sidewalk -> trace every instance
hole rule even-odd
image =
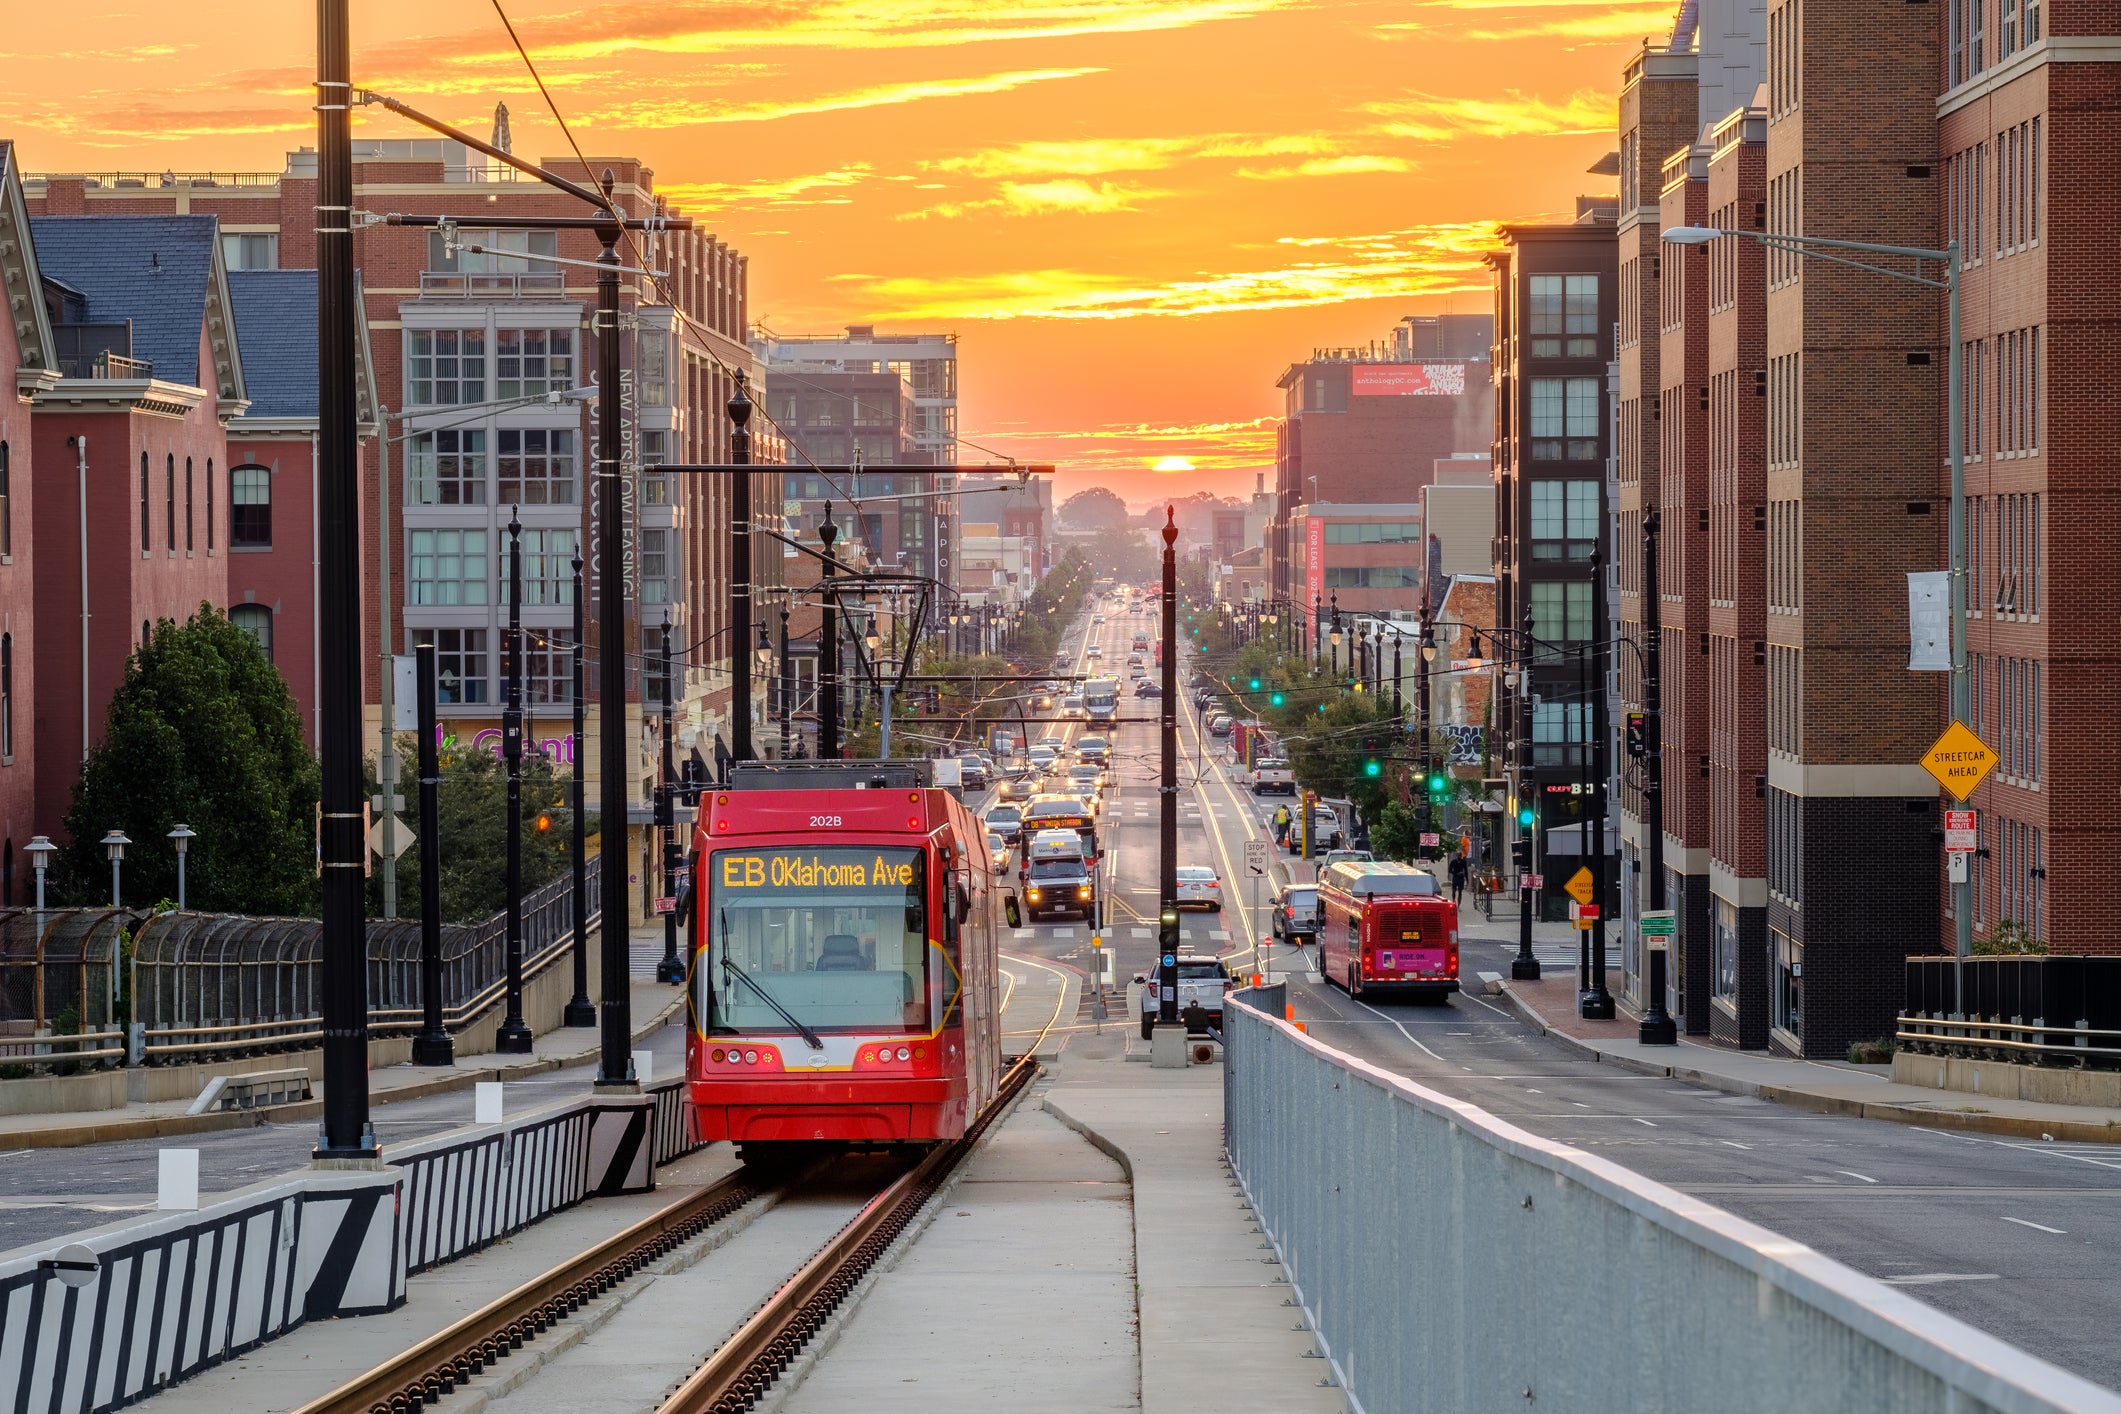
[[[1141,1361],[1140,1408],[1147,1414],[1187,1414],[1206,1406],[1234,1414],[1343,1411],[1347,1404],[1342,1390],[1319,1385],[1327,1364],[1310,1358],[1315,1345],[1299,1311],[1285,1304],[1290,1290],[1278,1261],[1264,1244],[1223,1159],[1222,1069],[1217,1063],[1174,1071],[1124,1063],[1125,1034],[1071,1037],[1042,1096],[1044,1109],[1121,1163],[1131,1180]]]
[[[1758,1051],[1739,1051],[1683,1037],[1677,1046],[1642,1045],[1636,1038],[1638,1017],[1618,1006],[1614,1022],[1586,1021],[1576,1016],[1577,976],[1574,966],[1549,970],[1538,982],[1502,981],[1502,995],[1536,1030],[1598,1061],[1643,1074],[1672,1078],[1735,1094],[1755,1096],[1797,1109],[1944,1129],[2067,1142],[2121,1143],[2121,1109],[2000,1099],[1894,1083],[1882,1067],[1778,1057]]]
[[[320,1084],[310,1100],[256,1109],[187,1114],[191,1099],[133,1102],[121,1109],[0,1116],[0,1149],[56,1148],[178,1136],[319,1118],[323,1114]],[[431,1067],[402,1064],[371,1070],[369,1077],[370,1104],[378,1105],[468,1089],[479,1082],[517,1080],[595,1059],[600,1049],[599,1029],[556,1027],[535,1037],[530,1055],[487,1053],[462,1057],[456,1065]],[[661,926],[653,925],[632,930],[631,1015],[636,1043],[657,1031],[683,1008],[684,989],[652,980],[654,964],[661,956]],[[653,936],[653,956],[646,946]]]

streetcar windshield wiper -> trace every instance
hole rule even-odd
[[[730,930],[725,908],[721,912],[724,946],[719,960],[724,975],[744,982],[755,994],[761,998],[785,1021],[798,1032],[812,1049],[821,1051],[825,1048],[819,1036],[791,1013],[778,999],[746,973],[734,967],[728,957],[727,946]]]

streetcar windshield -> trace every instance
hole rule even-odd
[[[928,968],[925,868],[921,852],[911,848],[847,847],[769,847],[717,851],[707,863],[709,954],[699,980],[707,1002],[708,1032],[926,1031],[942,1010],[946,968]]]

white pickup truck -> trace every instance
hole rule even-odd
[[[1274,757],[1262,757],[1255,762],[1252,771],[1251,792],[1256,796],[1271,793],[1294,795],[1296,787],[1294,775],[1287,760]]]
[[[1196,1003],[1206,1013],[1210,1026],[1221,1027],[1225,996],[1235,985],[1226,965],[1219,957],[1182,952],[1178,956],[1177,1008],[1182,1017],[1189,1003]],[[1136,975],[1134,980],[1140,985],[1140,1016],[1141,1034],[1145,1040],[1152,1037],[1159,1013],[1157,972]]]

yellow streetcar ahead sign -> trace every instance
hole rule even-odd
[[[1566,891],[1581,906],[1589,906],[1595,897],[1596,887],[1595,877],[1587,867],[1580,867],[1564,886]]]
[[[1996,753],[1962,722],[1955,720],[1924,755],[1920,763],[1958,800],[1965,801],[1999,761]]]

